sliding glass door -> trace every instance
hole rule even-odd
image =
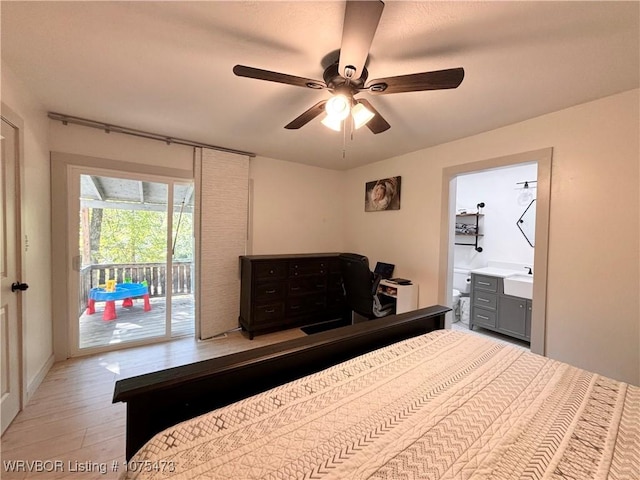
[[[70,248],[73,259],[69,282],[71,286],[70,350],[73,355],[115,349],[125,346],[162,341],[178,335],[194,335],[194,299],[193,184],[168,179],[72,166],[69,171],[69,198]]]

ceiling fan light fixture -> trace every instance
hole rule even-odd
[[[367,108],[361,103],[358,103],[352,108],[351,112],[354,122],[354,126],[356,130],[367,124],[375,115],[374,113]]]
[[[327,114],[324,119],[321,120],[321,123],[327,127],[335,131],[341,131],[342,124],[342,120],[336,117]]]
[[[344,120],[349,114],[351,105],[349,99],[345,95],[339,94],[329,99],[326,104],[325,108],[328,117],[331,117],[339,120],[340,121]]]

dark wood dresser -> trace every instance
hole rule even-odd
[[[241,298],[239,322],[242,328],[247,331],[251,340],[257,334],[323,322],[343,318],[346,313],[338,253],[320,254],[272,255],[261,255],[241,256]]]

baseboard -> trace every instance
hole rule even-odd
[[[55,358],[54,354],[52,354],[43,365],[37,374],[31,382],[27,386],[27,390],[26,394],[25,405],[27,404],[40,385],[55,362]]]

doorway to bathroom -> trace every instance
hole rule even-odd
[[[471,272],[492,272],[486,268],[494,268],[493,273],[504,271],[526,274],[533,269],[535,246],[535,211],[537,175],[537,162],[511,166],[458,175],[454,180],[456,193],[455,208],[452,306],[453,310],[452,329],[469,330],[496,338],[529,349],[528,337],[530,325],[526,325],[526,315],[530,307],[525,300],[521,302],[525,312],[522,316],[521,332],[517,333],[517,325],[512,323],[513,334],[498,328],[494,330],[479,322],[470,321],[472,313]],[[495,310],[497,319],[498,302],[497,293],[487,292],[477,298],[477,302],[485,302],[479,311],[474,311],[477,320],[493,321]]]
[[[552,148],[450,167],[443,170],[442,250],[448,254],[441,259],[439,297],[441,302],[454,308],[454,313],[447,322],[447,327],[486,334],[525,347],[529,346],[524,340],[530,339],[531,352],[543,354],[545,350],[546,285],[551,162]],[[527,323],[527,338],[522,332],[503,336],[506,330],[497,327],[495,321],[499,308],[497,303],[492,303],[505,291],[488,292],[487,299],[492,304],[484,307],[487,311],[477,309],[476,314],[487,319],[488,328],[483,328],[472,316],[471,273],[502,273],[503,269],[511,275],[520,274],[524,280],[530,280],[531,293],[523,292],[520,306]],[[508,309],[507,297],[500,308]],[[503,320],[511,321],[509,312]],[[528,277],[529,267],[533,278]],[[471,322],[473,329],[468,329]]]

